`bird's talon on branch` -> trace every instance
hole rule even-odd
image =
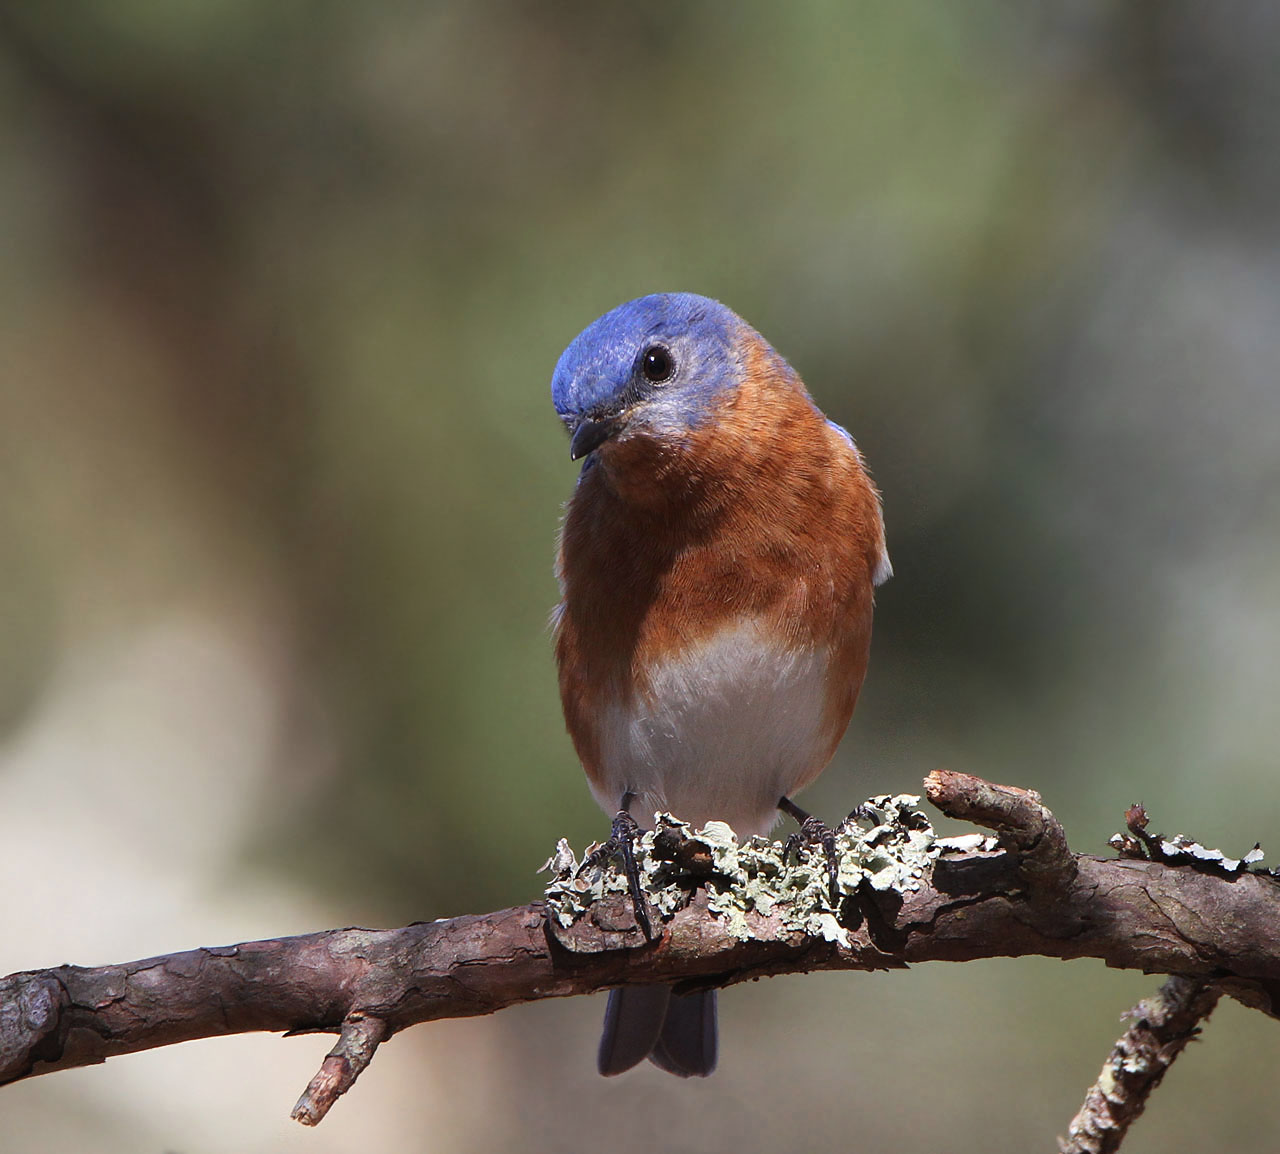
[[[838,830],[850,825],[866,822],[874,826],[880,823],[879,816],[869,803],[864,801],[858,804],[837,827]]]
[[[837,850],[835,832],[820,819],[811,815],[805,818],[799,831],[789,836],[784,848],[784,861],[799,860],[801,848],[821,849],[826,865],[828,877],[828,898],[833,909],[838,911],[841,903],[839,887],[839,855]]]
[[[621,860],[636,922],[647,942],[652,942],[656,937],[635,854],[635,842],[642,830],[627,810],[620,810],[614,818],[609,839],[585,856],[575,876],[579,876],[589,869],[603,870],[614,861]]]
[[[653,941],[655,936],[635,854],[635,842],[640,833],[639,826],[626,809],[619,811],[613,821],[610,841],[617,847],[616,851],[621,855],[635,918],[647,942]]]

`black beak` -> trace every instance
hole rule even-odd
[[[573,429],[570,448],[571,460],[576,461],[587,455],[621,431],[625,423],[620,414],[595,418],[587,416],[582,417]]]

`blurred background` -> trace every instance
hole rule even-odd
[[[1156,825],[1239,854],[1258,840],[1279,855],[1280,516],[1280,8],[1263,0],[1234,3],[589,5],[32,0],[0,9],[0,970],[97,963],[345,924],[390,925],[523,903],[541,893],[534,871],[563,835],[580,847],[605,831],[562,729],[548,632],[554,535],[575,475],[547,390],[558,352],[594,316],[637,294],[678,288],[724,299],[792,360],[825,410],[855,434],[882,487],[896,577],[880,591],[871,675],[841,754],[803,804],[836,819],[869,793],[912,791],[938,765],[1041,790],[1078,849],[1103,853],[1129,802],[1144,800]],[[602,998],[544,1002],[484,1019],[426,1025],[397,1037],[315,1133],[287,1117],[332,1039],[257,1036],[192,1043],[0,1089],[0,1151],[588,1151],[1049,1149],[1078,1106],[1130,1006],[1160,979],[1029,958],[885,974],[782,977],[722,997],[722,1065],[712,1080],[683,1083],[648,1068],[608,1082],[593,1073]],[[1280,1127],[1277,1023],[1225,1003],[1154,1099],[1125,1150],[1273,1151]]]

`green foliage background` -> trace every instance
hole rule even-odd
[[[1270,4],[552,4],[55,1],[0,9],[0,843],[40,833],[41,861],[0,857],[7,870],[47,873],[39,904],[0,890],[0,970],[182,947],[146,888],[113,887],[109,939],[49,927],[91,873],[111,893],[111,872],[65,832],[69,818],[158,850],[138,867],[143,880],[191,868],[222,904],[217,922],[185,900],[183,930],[205,943],[349,921],[388,924],[523,903],[539,892],[533,871],[563,834],[581,846],[605,831],[562,732],[547,630],[554,535],[574,474],[547,392],[558,351],[593,317],[633,295],[676,288],[720,297],[767,335],[864,449],[883,491],[896,578],[881,591],[871,675],[847,742],[805,804],[835,818],[867,794],[911,790],[938,764],[1042,790],[1078,848],[1102,853],[1128,802],[1143,799],[1158,825],[1240,852],[1259,839],[1276,853],[1280,530],[1280,19]],[[820,1148],[1005,1151],[1046,1148],[1077,1106],[1127,1008],[1156,982],[1093,965],[1016,962],[768,982],[724,997],[722,1071],[691,1086],[648,1072],[606,1084],[591,1072],[597,1004],[560,1002],[420,1031],[400,1090],[379,1101],[386,1141],[402,1150]],[[0,1092],[0,1149],[183,1149],[259,1149],[351,1140],[393,1045],[316,1136],[287,1130],[286,1111],[165,1110],[160,1091],[137,1087],[130,1107],[83,1096],[100,1070]],[[1275,1025],[1230,1006],[1178,1066],[1125,1149],[1271,1150],[1277,1129]],[[69,686],[105,686],[118,745],[96,760]],[[221,770],[192,778],[147,752],[207,741]],[[157,635],[165,672],[125,680],[110,656]],[[236,899],[259,885],[296,895],[271,925]],[[75,758],[33,752],[70,732]],[[211,1097],[224,1103],[240,1094],[233,1069]],[[315,1063],[290,1050],[299,1090]],[[176,720],[165,702],[190,683]]]

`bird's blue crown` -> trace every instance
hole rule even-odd
[[[552,397],[557,413],[569,425],[583,417],[645,409],[655,427],[695,427],[711,408],[717,396],[737,385],[743,376],[741,336],[754,333],[739,317],[721,303],[692,293],[646,295],[621,305],[597,319],[575,338],[558,361],[552,380]]]

